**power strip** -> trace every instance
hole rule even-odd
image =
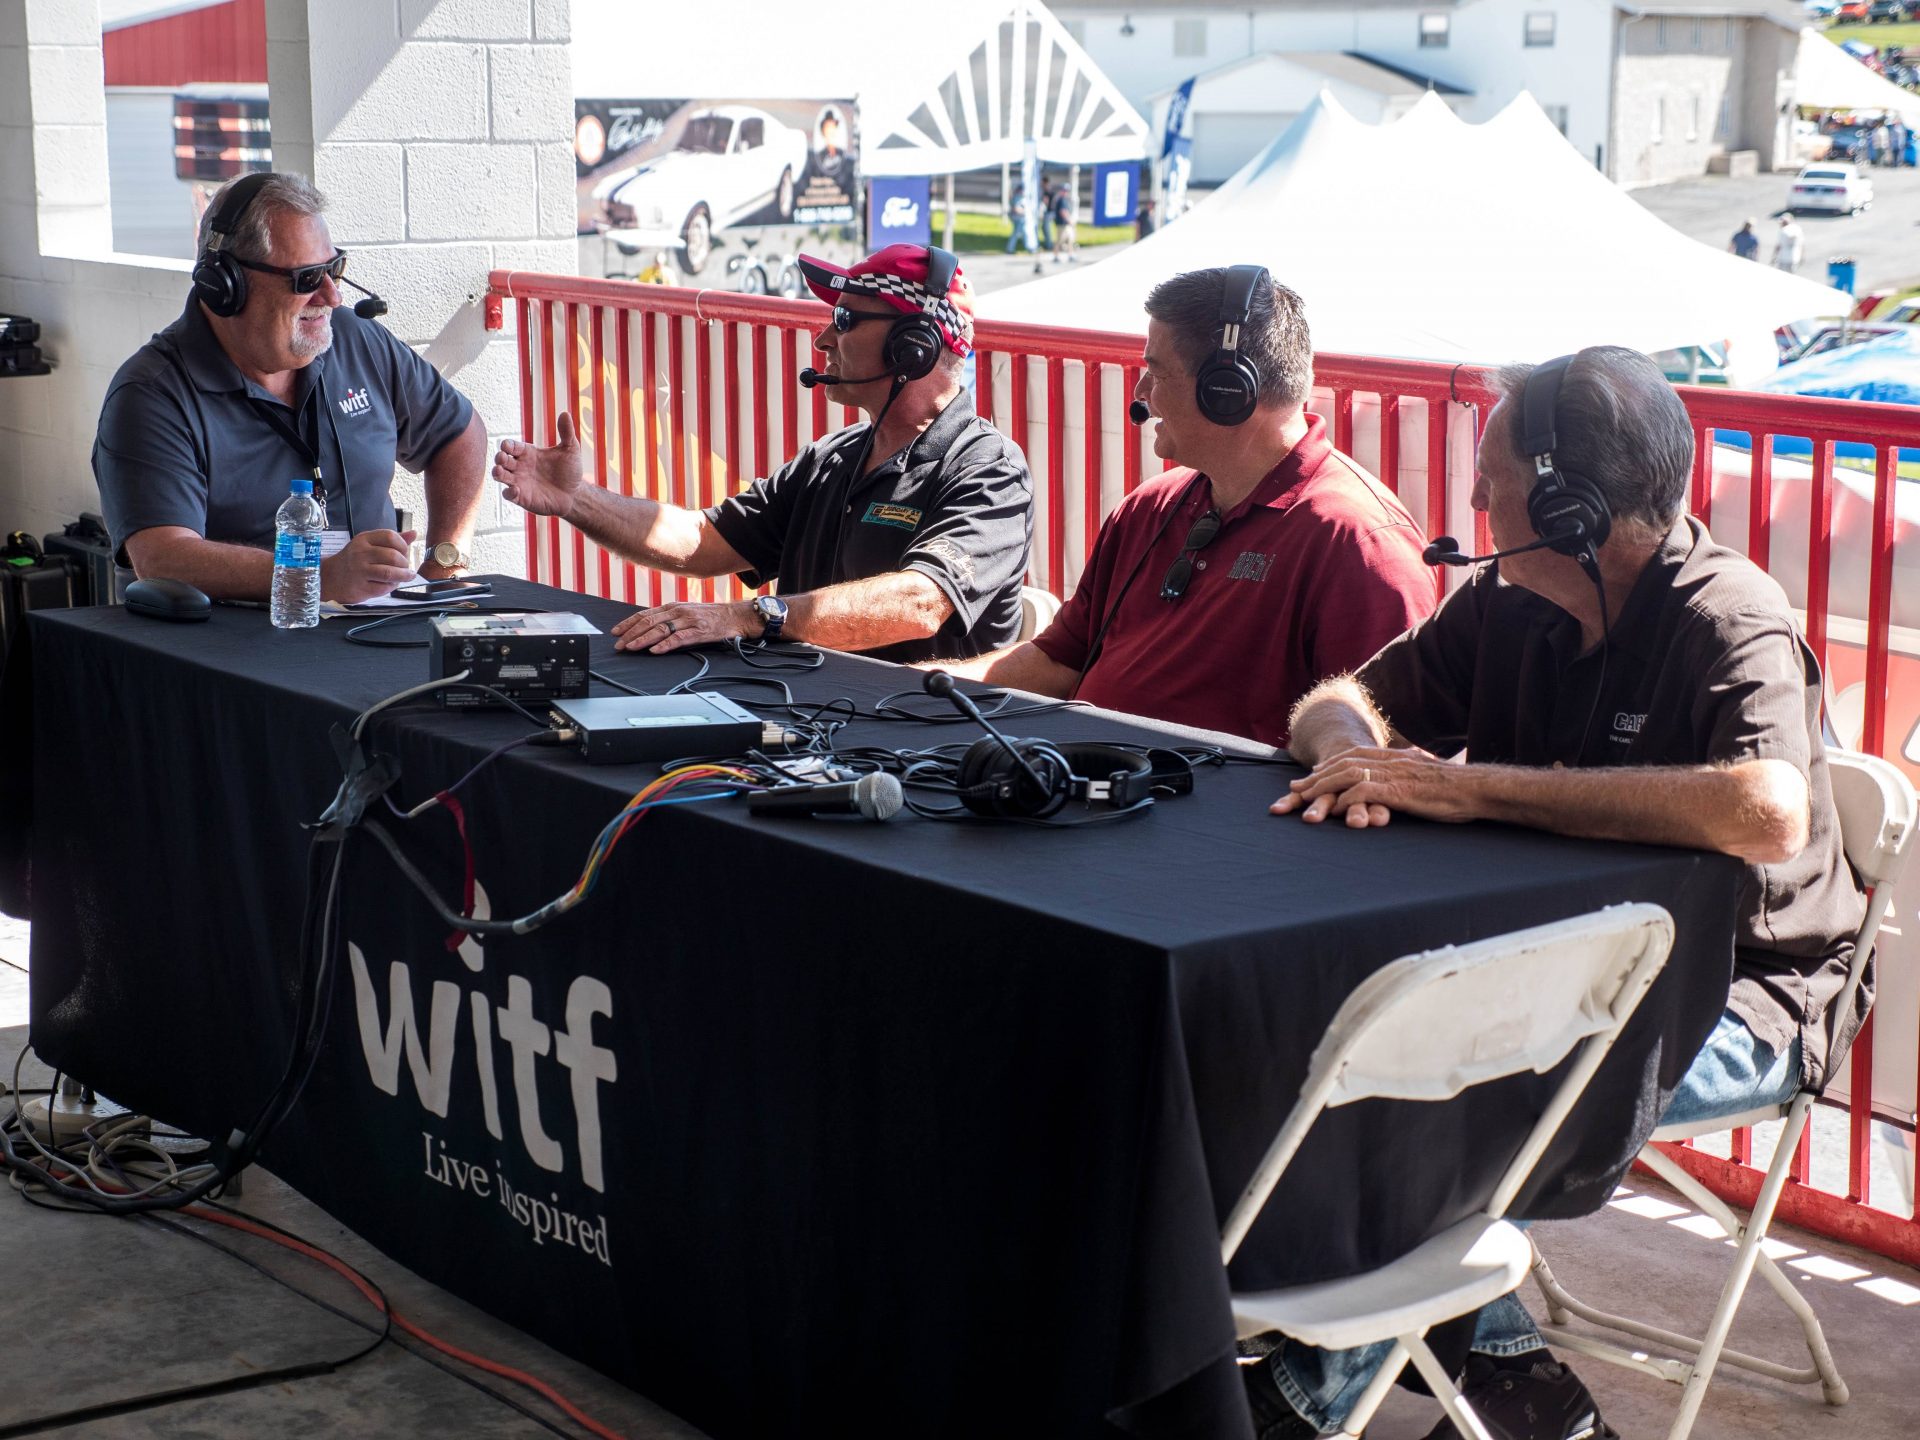
[[[84,1140],[86,1128],[129,1115],[129,1109],[98,1096],[90,1103],[78,1094],[31,1098],[20,1106],[21,1121],[34,1139],[50,1148],[58,1148]],[[143,1124],[139,1130],[143,1134],[147,1127]]]

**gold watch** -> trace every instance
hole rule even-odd
[[[471,558],[455,541],[441,541],[432,546],[429,552],[429,559],[444,569],[467,569],[471,567]]]

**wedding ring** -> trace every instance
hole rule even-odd
[[[666,623],[666,630],[669,635],[675,632],[676,627],[674,621],[668,620]]]
[[[1363,783],[1370,783],[1370,770],[1363,766],[1362,773],[1362,779]]]

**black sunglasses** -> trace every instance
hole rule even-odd
[[[291,268],[236,258],[236,263],[246,269],[278,275],[288,279],[293,293],[308,294],[318,289],[324,277],[338,282],[344,275],[347,265],[347,252],[338,249],[328,262]]]
[[[1163,581],[1160,593],[1162,600],[1173,601],[1183,597],[1194,570],[1193,554],[1211,543],[1218,536],[1224,520],[1217,509],[1210,509],[1196,519],[1187,536],[1179,556],[1170,568]]]
[[[899,312],[858,312],[844,305],[836,305],[832,312],[832,325],[837,332],[844,333],[849,332],[862,322],[875,320],[892,321],[900,318]]]

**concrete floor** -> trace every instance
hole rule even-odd
[[[270,1245],[209,1226],[194,1226],[352,1318],[332,1314],[268,1278],[158,1223],[128,1223],[38,1209],[0,1192],[0,1330],[17,1362],[0,1397],[0,1426],[105,1400],[319,1358],[345,1356],[366,1342],[370,1307],[333,1274]],[[1705,1440],[1798,1440],[1812,1433],[1866,1440],[1910,1440],[1920,1429],[1913,1359],[1920,1354],[1920,1273],[1780,1226],[1773,1249],[1820,1312],[1854,1399],[1832,1410],[1814,1393],[1727,1371],[1717,1379],[1693,1434]],[[437,1369],[407,1340],[335,1374],[35,1433],[92,1440],[150,1437],[364,1436],[489,1437],[584,1433],[531,1393],[455,1365]],[[1562,1280],[1581,1297],[1681,1331],[1698,1331],[1711,1310],[1730,1250],[1664,1188],[1636,1176],[1606,1211],[1583,1221],[1540,1226],[1541,1243]],[[395,1309],[447,1340],[542,1377],[612,1431],[639,1440],[702,1440],[700,1432],[635,1394],[491,1319],[397,1266],[269,1176],[255,1170],[239,1204],[341,1256],[384,1287]],[[1679,1393],[1676,1387],[1590,1359],[1577,1364],[1611,1424],[1628,1440],[1665,1434]],[[1755,1286],[1734,1330],[1736,1346],[1790,1363],[1805,1363],[1795,1322],[1764,1287]],[[24,1038],[24,927],[0,918],[0,1028],[0,1073],[8,1074]],[[1431,1401],[1397,1391],[1369,1432],[1371,1440],[1419,1440],[1437,1418]],[[29,1064],[22,1085],[45,1084]],[[1530,1286],[1521,1293],[1538,1315],[1538,1298]]]

